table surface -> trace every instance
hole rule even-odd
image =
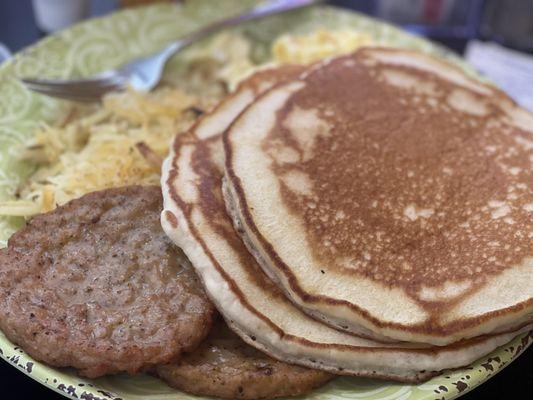
[[[464,400],[483,399],[499,399],[508,398],[510,387],[516,391],[514,398],[520,399],[530,398],[533,391],[533,350],[530,348],[517,360],[489,381],[462,397]],[[6,43],[12,51],[16,51],[32,43],[42,37],[42,34],[35,25],[30,0],[0,0],[0,42]],[[2,391],[1,399],[61,399],[62,397],[29,378],[6,362],[0,360],[0,387]],[[112,0],[92,0],[92,16],[105,13],[114,7]],[[464,47],[464,43],[460,43],[455,40],[448,43],[443,41],[449,46],[459,50]]]

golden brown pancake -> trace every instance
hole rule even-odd
[[[533,230],[532,156],[533,116],[493,87],[479,83],[451,65],[411,51],[368,47],[351,55],[330,60],[308,70],[302,77],[272,89],[251,105],[233,124],[225,136],[226,162],[229,196],[228,206],[260,264],[296,304],[312,315],[342,329],[359,332],[361,327],[392,339],[441,345],[522,325],[531,320],[533,309],[533,256],[531,245]]]
[[[315,320],[295,307],[262,271],[239,237],[240,226],[233,228],[231,218],[227,215],[220,184],[223,173],[222,133],[244,107],[269,86],[295,76],[284,69],[267,70],[245,81],[236,92],[228,97],[211,113],[204,116],[192,131],[175,139],[171,154],[164,163],[162,183],[165,209],[162,214],[162,224],[169,237],[183,249],[201,278],[208,294],[233,330],[246,342],[273,357],[287,362],[342,374],[377,377],[412,382],[425,380],[437,374],[436,370],[463,366],[511,339],[516,332],[478,339],[446,347],[432,348],[426,345],[382,343],[341,332]]]

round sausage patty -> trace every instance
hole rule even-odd
[[[35,217],[9,240],[7,248],[0,251],[0,327],[9,339],[20,346],[33,357],[54,366],[76,368],[80,374],[92,378],[107,374],[122,372],[136,373],[158,364],[177,360],[182,353],[194,350],[206,336],[211,328],[214,311],[186,257],[166,237],[160,225],[162,203],[161,188],[132,186],[90,193],[48,213]]]
[[[195,395],[212,396],[229,399],[270,399],[278,397],[302,395],[328,382],[333,376],[325,372],[288,364],[271,358],[245,343],[221,321],[215,324],[209,336],[193,353],[186,355],[177,363],[157,366],[154,372],[169,385],[176,388]]]

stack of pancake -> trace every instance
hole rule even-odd
[[[412,51],[366,47],[353,54],[324,60],[310,66],[289,65],[261,70],[247,79],[211,112],[202,116],[188,133],[177,135],[163,167],[162,192],[157,186],[112,188],[90,193],[35,218],[10,238],[7,248],[0,250],[0,330],[35,359],[57,367],[73,367],[83,376],[94,378],[109,374],[149,372],[189,393],[227,398],[262,399],[304,394],[329,381],[334,374],[364,376],[410,382],[424,381],[446,369],[464,366],[533,327],[533,168],[533,117],[494,87],[483,84],[449,64]]]
[[[500,91],[466,75],[462,70],[426,55],[400,49],[364,48],[353,54],[325,60],[310,66],[285,66],[261,71],[246,80],[211,113],[202,117],[189,133],[177,136],[163,168],[163,228],[172,241],[185,252],[199,276],[208,295],[233,331],[249,344],[279,360],[339,374],[367,376],[411,382],[423,381],[445,369],[465,366],[530,328],[533,321],[533,168],[533,115],[522,109]]]

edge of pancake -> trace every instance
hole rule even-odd
[[[246,342],[278,360],[335,373],[339,375],[346,375],[394,380],[409,383],[420,383],[440,373],[434,371],[415,369],[396,370],[388,363],[389,371],[377,373],[377,369],[347,367],[351,363],[366,358],[370,361],[379,359],[375,353],[390,354],[392,359],[400,359],[418,366],[434,363],[437,357],[445,357],[447,361],[446,369],[461,367],[474,361],[483,355],[506,343],[519,334],[530,330],[533,325],[527,326],[517,331],[491,336],[481,337],[443,347],[417,348],[408,349],[385,347],[364,347],[339,344],[328,344],[312,342],[300,337],[290,336],[266,317],[252,307],[229,276],[221,268],[191,228],[185,215],[177,206],[166,198],[172,194],[166,186],[163,191],[165,198],[165,208],[162,214],[162,226],[169,236],[187,255],[198,273],[209,297],[223,316],[229,326]],[[277,345],[282,340],[290,341],[290,348],[281,351]],[[243,328],[244,323],[248,325],[253,324],[253,328]],[[325,349],[327,356],[325,360],[322,354]],[[464,354],[465,349],[469,350],[471,354]],[[168,157],[165,163],[172,162]],[[218,296],[213,293],[225,293]]]
[[[369,330],[382,332],[386,337],[398,340],[429,343],[437,345],[445,345],[462,339],[485,334],[495,334],[519,327],[530,322],[533,315],[533,297],[514,305],[483,313],[474,317],[462,318],[439,326],[413,325],[384,321],[355,304],[345,300],[341,300],[322,295],[318,295],[307,292],[301,287],[296,276],[277,254],[273,246],[261,234],[253,219],[239,178],[235,172],[232,165],[233,153],[230,132],[246,112],[252,110],[255,105],[269,94],[285,85],[277,85],[268,91],[260,95],[233,123],[224,133],[223,138],[226,157],[225,166],[225,174],[233,201],[235,205],[234,221],[242,225],[245,234],[255,250],[260,253],[264,261],[259,263],[268,275],[272,277],[292,300],[308,314],[337,328],[350,332],[357,331],[361,326]],[[379,48],[377,51],[427,58],[432,63],[462,74],[464,73],[457,67],[432,57],[408,50],[401,49]],[[515,103],[506,95],[498,89],[490,85],[476,81],[464,75],[465,80],[473,85],[485,88],[493,96],[498,96],[509,107],[514,107]],[[340,305],[347,313],[338,310]],[[362,49],[361,51],[374,51],[374,49]]]
[[[449,367],[465,365],[514,337],[518,332],[454,344],[446,348],[397,349],[377,343],[379,347],[366,347],[337,344],[311,342],[303,338],[291,336],[275,325],[268,318],[252,307],[247,299],[209,251],[205,243],[183,211],[184,204],[177,193],[173,190],[172,183],[176,176],[176,154],[173,146],[170,154],[164,162],[162,181],[165,208],[161,215],[161,221],[164,229],[172,240],[185,251],[199,275],[208,294],[227,321],[247,343],[262,350],[275,358],[342,374],[362,376],[370,376],[412,382],[418,382],[429,378],[428,373],[421,374],[418,370],[425,363],[434,363],[439,356],[446,357]],[[340,360],[347,364],[366,359],[370,360],[369,364],[376,359],[376,353],[391,354],[393,360],[397,357],[411,363],[415,368],[377,373],[370,369],[338,367]],[[289,342],[288,350],[279,350],[283,340]],[[254,324],[253,328],[243,329],[244,324]],[[465,348],[469,350],[469,354],[464,353]]]
[[[248,251],[252,254],[263,271],[267,270],[266,261],[261,253],[255,248],[251,239],[247,234],[233,197],[231,190],[231,186],[227,183],[227,179],[223,177],[223,195],[227,210],[233,221],[236,230],[239,234]],[[293,304],[301,310],[315,319],[343,331],[372,340],[382,341],[384,343],[403,343],[401,342],[391,342],[387,336],[382,340],[378,335],[378,338],[360,333],[362,328],[364,333],[366,332],[362,326],[350,324],[348,321],[339,319],[331,319],[322,314],[312,312],[293,301]],[[450,343],[439,345],[449,347],[462,341],[474,340],[480,337],[497,335],[509,333],[518,330],[533,328],[533,322],[526,320],[509,325],[501,326],[498,331],[484,334],[471,338],[463,339]],[[265,272],[274,282],[277,278]],[[283,285],[279,286],[283,289]]]

